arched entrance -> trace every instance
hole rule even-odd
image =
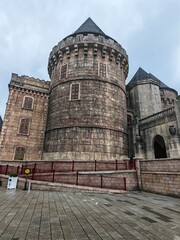
[[[154,139],[154,152],[155,158],[167,158],[167,156],[165,142],[162,136],[160,135],[156,135]]]

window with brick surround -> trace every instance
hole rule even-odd
[[[29,131],[29,127],[30,121],[29,119],[20,119],[19,132],[18,131],[19,134],[28,135]]]
[[[106,77],[106,68],[107,70],[106,64],[100,63],[99,64],[99,76],[104,77]]]
[[[14,158],[14,160],[23,160],[24,158],[25,152],[25,148],[23,147],[16,147]]]
[[[34,99],[31,97],[29,97],[25,96],[23,100],[23,108],[25,109],[32,110],[33,108],[33,103]]]
[[[70,100],[76,100],[80,99],[80,83],[74,83],[70,85]]]
[[[67,64],[66,64],[62,66],[61,69],[61,79],[66,78],[67,74]]]

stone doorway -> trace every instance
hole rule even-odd
[[[164,138],[160,135],[156,135],[154,139],[154,155],[156,159],[159,158],[167,158],[166,148]]]

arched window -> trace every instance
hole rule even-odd
[[[19,134],[27,135],[29,133],[29,129],[30,119],[20,119],[19,132]]]
[[[35,100],[31,97],[29,97],[25,96],[23,102],[23,108],[25,109],[32,110],[33,108],[33,100]]]
[[[154,139],[154,152],[155,158],[167,158],[166,148],[164,138],[160,135],[156,135]]]
[[[23,147],[16,147],[15,153],[14,160],[23,160],[24,158],[25,152],[25,148]]]

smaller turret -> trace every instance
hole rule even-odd
[[[131,109],[134,110],[135,115],[139,117],[140,119],[156,113],[170,107],[174,104],[174,100],[176,99],[177,93],[174,89],[170,88],[153,75],[150,73],[145,72],[142,68],[141,69],[140,67],[131,80],[127,85],[127,90],[128,104]]]

